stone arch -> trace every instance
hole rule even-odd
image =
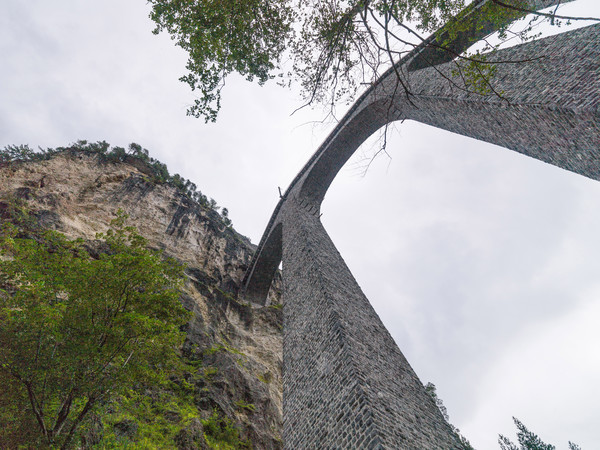
[[[314,162],[304,177],[300,185],[298,196],[309,201],[313,204],[320,205],[329,187],[338,173],[344,165],[365,140],[387,124],[401,118],[399,111],[391,105],[389,99],[383,98],[369,103],[350,118],[327,147],[325,151]]]
[[[598,144],[600,140],[600,48],[597,44],[600,39],[600,24],[499,51],[498,58],[523,60],[539,53],[549,55],[545,60],[526,63],[515,66],[501,65],[496,76],[500,88],[508,93],[503,98],[496,96],[483,97],[458,90],[440,76],[438,72],[450,70],[448,65],[426,68],[413,72],[410,77],[412,95],[410,103],[404,94],[396,95],[392,78],[385,77],[360,98],[292,182],[274,211],[245,280],[245,292],[253,292],[252,301],[264,302],[254,295],[260,292],[267,294],[269,289],[256,289],[253,285],[262,285],[266,273],[253,267],[268,264],[259,260],[270,257],[264,247],[274,225],[280,221],[279,212],[289,196],[310,205],[318,210],[328,188],[342,166],[366,138],[387,123],[401,119],[410,119],[498,145],[596,180],[600,180],[600,159]]]
[[[267,305],[267,298],[272,280],[282,259],[282,223],[278,222],[271,230],[263,245],[259,248],[260,254],[257,260],[258,263],[251,267],[252,270],[247,273],[244,280],[245,288],[244,295],[246,299],[255,303],[263,305]],[[249,278],[252,282],[248,283]]]

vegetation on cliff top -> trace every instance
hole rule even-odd
[[[112,162],[136,162],[142,164],[145,172],[150,175],[153,182],[167,184],[175,188],[182,194],[202,207],[220,212],[223,223],[227,226],[232,225],[227,208],[220,208],[215,200],[204,195],[193,182],[177,174],[171,175],[166,165],[158,160],[149,156],[149,151],[138,144],[134,143],[129,144],[128,149],[117,146],[111,147],[106,141],[99,141],[94,143],[80,140],[66,147],[51,148],[34,150],[27,145],[9,145],[0,150],[0,165],[12,162],[40,161],[49,159],[56,155],[64,152],[75,151],[98,155],[103,161]]]

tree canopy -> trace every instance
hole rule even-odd
[[[543,442],[539,436],[532,432],[520,421],[513,416],[513,420],[517,428],[517,436],[518,446],[505,436],[501,434],[499,435],[498,442],[501,450],[556,450],[556,446]],[[449,422],[449,418],[447,410],[442,400],[438,397],[436,387],[433,383],[429,382],[424,386],[426,392],[431,396],[446,421],[457,435],[466,450],[474,450],[470,443],[460,432],[456,427]],[[568,450],[581,450],[581,447],[574,443],[569,441],[568,446]]]
[[[81,240],[70,241],[58,232],[36,229],[23,231],[35,222],[27,220],[27,214],[14,214],[20,227],[5,222],[0,235],[0,369],[3,381],[0,385],[0,396],[5,408],[0,414],[3,424],[0,434],[0,446],[15,447],[21,444],[66,448],[80,427],[99,404],[138,383],[161,378],[176,358],[183,338],[180,328],[189,317],[179,300],[179,288],[182,282],[183,268],[176,262],[148,249],[146,240],[125,223],[126,216],[120,212],[106,233],[97,236],[100,250],[96,258],[91,257]]]
[[[517,428],[517,438],[519,445],[514,444],[511,440],[501,434],[498,440],[501,450],[554,450],[557,448],[553,445],[544,443],[539,437],[539,436],[532,432],[520,421],[513,416],[513,420]],[[569,441],[568,446],[569,450],[581,450],[581,447]]]
[[[444,26],[444,37],[436,46],[467,63],[463,65],[457,64],[457,70],[465,72],[467,83],[475,90],[485,89],[487,77],[491,75],[480,53],[466,54],[461,50],[456,53],[450,42],[463,30],[464,24],[453,19],[470,3],[469,9],[484,5],[476,15],[497,23],[502,39],[517,38],[528,39],[535,23],[540,17],[559,24],[557,12],[535,16],[533,21],[517,32],[507,32],[507,24],[529,12],[529,0],[474,0],[361,0],[148,0],[152,7],[150,16],[156,24],[155,33],[167,31],[180,47],[188,53],[187,74],[179,78],[199,94],[187,114],[214,122],[220,109],[221,95],[227,76],[234,72],[260,84],[276,77],[282,85],[298,82],[303,100],[307,104],[318,102],[333,104],[352,100],[360,85],[373,83],[384,71],[418,45],[424,43],[429,34]],[[469,23],[468,26],[483,27],[480,23]]]

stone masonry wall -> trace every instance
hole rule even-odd
[[[316,213],[292,200],[287,202],[283,221],[284,327],[284,441],[286,449],[331,449],[335,448],[358,449],[462,449],[462,445],[423,386],[366,298],[324,229]]]
[[[401,107],[403,117],[411,119],[453,132],[496,144],[593,179],[600,180],[600,25],[596,25],[499,51],[493,59],[501,61],[520,61],[541,58],[525,63],[499,63],[491,84],[503,97],[493,94],[483,96],[459,90],[439,74],[452,78],[453,63],[416,72],[409,77],[411,91],[414,95],[414,106],[408,105]]]
[[[499,51],[495,57],[501,60],[520,61],[543,56],[543,58],[515,64],[499,64],[492,85],[503,97],[493,94],[485,96],[465,92],[451,84],[453,62],[416,71],[406,75],[411,94],[409,103],[404,91],[397,91],[394,72],[360,97],[292,182],[273,213],[244,281],[248,300],[263,304],[272,277],[279,263],[279,255],[272,252],[277,246],[269,238],[276,224],[281,222],[279,212],[291,192],[308,199],[318,208],[335,176],[364,140],[387,123],[398,120],[411,119],[453,132],[499,145],[590,178],[600,180],[600,25],[596,25]]]

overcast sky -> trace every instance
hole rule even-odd
[[[388,150],[391,158],[378,158],[364,177],[361,168],[373,150],[371,141],[363,146],[336,179],[323,204],[323,222],[361,286],[423,382],[435,382],[452,420],[478,449],[495,449],[498,432],[514,436],[513,414],[547,441],[565,449],[571,439],[587,450],[600,449],[600,275],[600,183],[500,148],[408,121],[392,130]],[[178,78],[183,75],[186,57],[166,35],[154,36],[145,0],[2,0],[0,19],[0,146],[15,144],[48,147],[63,146],[80,139],[105,140],[114,145],[141,144],[176,173],[194,181],[203,192],[228,208],[236,229],[257,243],[278,199],[278,185],[284,190],[334,124],[320,122],[324,111],[306,109],[290,117],[300,102],[295,93],[272,85],[260,88],[233,77],[228,80],[217,125],[184,116],[193,96]],[[600,16],[599,0],[578,0],[563,11]]]

